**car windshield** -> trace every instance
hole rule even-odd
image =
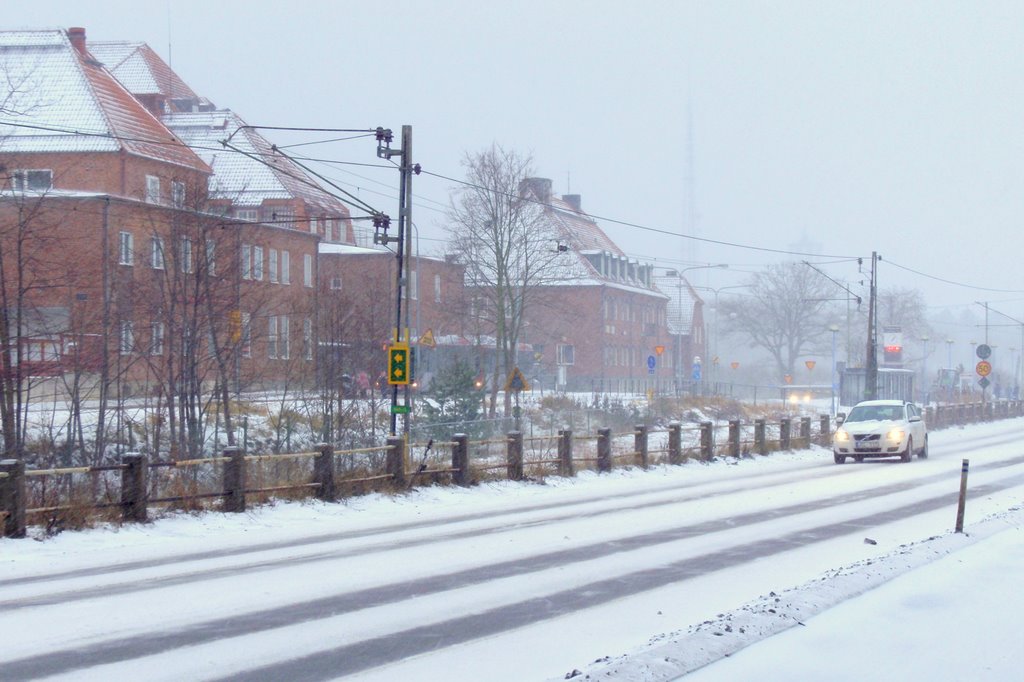
[[[846,419],[847,422],[870,421],[894,421],[903,419],[903,406],[869,405],[855,406]]]

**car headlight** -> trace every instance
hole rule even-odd
[[[841,429],[836,431],[834,438],[836,442],[847,442],[851,439],[849,433]]]
[[[886,434],[886,438],[891,441],[901,441],[905,434],[904,430],[900,429],[892,429]]]

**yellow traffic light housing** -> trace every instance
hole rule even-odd
[[[408,343],[396,342],[388,347],[388,383],[391,385],[406,385],[410,384],[411,374],[410,349]]]

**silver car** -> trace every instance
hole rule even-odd
[[[841,465],[849,456],[859,463],[866,458],[899,456],[903,462],[909,462],[916,453],[920,459],[928,457],[928,439],[926,426],[920,409],[912,403],[898,400],[875,400],[858,403],[845,417],[841,412],[837,417],[837,428],[833,438],[834,462]]]

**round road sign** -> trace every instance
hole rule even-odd
[[[991,373],[992,369],[992,365],[988,362],[983,360],[978,362],[976,366],[976,373],[982,377],[986,377]]]
[[[977,357],[981,359],[981,360],[985,360],[991,356],[991,347],[986,344],[980,344],[977,346],[976,353]]]

